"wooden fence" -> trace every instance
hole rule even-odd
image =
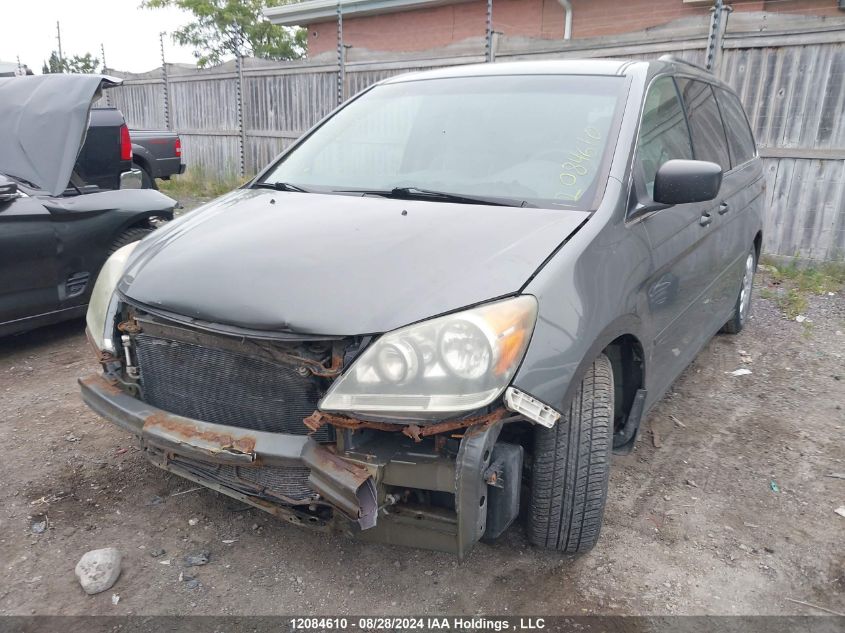
[[[717,58],[716,73],[739,93],[749,117],[766,167],[768,211],[764,248],[770,254],[816,260],[845,260],[845,18],[784,17],[763,13],[735,13],[729,18]],[[240,74],[234,61],[206,71],[174,65],[143,75],[109,72],[124,77],[125,85],[109,92],[111,103],[121,109],[132,128],[170,128],[180,133],[189,169],[219,177],[254,173],[336,106],[339,65],[319,58],[308,62],[280,63],[245,58]],[[603,57],[653,59],[667,52],[699,64],[704,62],[708,29],[707,18],[684,19],[649,31],[608,38],[563,41],[497,37],[495,61]],[[344,96],[349,96],[386,77],[410,71],[485,61],[483,37],[426,55],[389,59],[351,48],[344,66]]]

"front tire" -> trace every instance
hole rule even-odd
[[[138,241],[150,234],[155,229],[146,227],[133,227],[127,229],[117,237],[110,247],[108,251],[109,256],[125,245]]]
[[[599,537],[607,495],[613,427],[614,403],[614,383],[611,362],[602,353],[591,365],[560,419],[552,429],[536,426],[534,437],[533,467],[528,526],[528,538],[534,545],[571,554],[580,553],[592,549]]]
[[[752,247],[746,258],[744,274],[740,291],[735,304],[733,313],[731,317],[722,327],[720,332],[731,334],[737,334],[743,329],[748,317],[750,310],[754,276],[756,268],[756,248]]]

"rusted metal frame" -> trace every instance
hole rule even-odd
[[[109,363],[119,360],[114,355],[107,351],[103,351],[98,348],[94,341],[88,328],[86,326],[85,332],[87,341],[94,352],[98,363],[104,366]]]
[[[97,374],[92,374],[79,379],[79,383],[84,387],[93,388],[104,391],[112,395],[121,395],[123,394],[122,390],[118,387],[114,381],[110,381],[103,377]]]
[[[500,408],[488,414],[469,418],[450,420],[422,427],[414,424],[402,424],[363,420],[327,413],[317,410],[302,421],[313,433],[327,423],[339,428],[354,430],[363,429],[371,429],[389,432],[400,432],[417,442],[421,442],[423,438],[456,430],[477,426],[486,427],[504,419],[508,413],[506,409]]]
[[[138,322],[135,318],[130,316],[127,320],[122,322],[118,324],[117,329],[121,332],[128,334],[135,334],[141,332],[141,328]]]
[[[331,363],[328,367],[318,360],[283,351],[274,346],[244,338],[238,338],[215,335],[167,323],[161,323],[153,317],[149,318],[140,317],[131,319],[119,325],[119,329],[124,326],[127,332],[133,334],[144,333],[149,335],[191,344],[221,349],[245,355],[266,361],[285,364],[295,370],[305,366],[313,375],[324,378],[334,378],[342,372],[344,345],[342,341],[333,341],[332,347]]]
[[[99,373],[79,379],[83,399],[95,412],[143,439],[146,443],[202,460],[231,464],[249,465],[254,462],[258,464],[301,465],[300,454],[305,443],[309,441],[306,436],[282,434],[235,428],[172,415],[135,398],[120,389],[114,381],[109,381]]]
[[[378,507],[376,486],[371,473],[365,468],[339,457],[326,447],[311,440],[304,445],[301,456],[304,464],[310,468],[309,485],[333,506],[337,508],[352,520],[357,522],[362,531],[376,526],[378,514]]]
[[[255,438],[248,436],[242,436],[236,437],[230,434],[204,430],[184,419],[162,412],[150,414],[145,420],[142,429],[142,436],[166,440],[168,444],[172,443],[188,445],[194,451],[208,452],[210,456],[221,456],[226,458],[222,461],[238,464],[254,462],[256,458],[255,447]]]
[[[391,432],[396,432],[401,431],[403,425],[388,423],[359,420],[353,418],[331,414],[316,410],[309,416],[303,419],[304,425],[314,433],[327,423],[339,428],[352,430],[367,429],[373,429]]]

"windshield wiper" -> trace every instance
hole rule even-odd
[[[332,193],[356,193],[362,195],[374,195],[393,198],[429,200],[467,204],[479,204],[516,207],[530,207],[535,208],[537,206],[524,200],[519,200],[508,198],[480,196],[450,193],[414,187],[395,187],[389,190],[333,190]]]
[[[306,193],[311,193],[311,191],[297,185],[290,183],[278,181],[279,182],[261,182],[253,184],[253,188],[263,188],[272,189],[278,191],[282,191]]]

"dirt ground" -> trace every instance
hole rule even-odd
[[[446,554],[361,543],[302,530],[168,474],[147,463],[129,435],[97,417],[80,401],[76,379],[98,369],[78,321],[0,341],[0,614],[594,614],[821,614],[790,599],[845,613],[845,519],[834,511],[845,504],[845,480],[829,475],[845,472],[845,295],[812,297],[804,324],[787,320],[758,292],[750,324],[741,335],[715,337],[648,418],[635,451],[614,459],[605,529],[596,549],[575,559],[530,547],[519,524],[494,545],[479,544],[463,564]],[[123,573],[112,590],[93,596],[85,596],[74,576],[74,566],[84,551],[111,545],[123,553]],[[182,556],[201,550],[211,552],[208,565],[183,570]],[[752,374],[735,377],[728,372],[747,367]]]

